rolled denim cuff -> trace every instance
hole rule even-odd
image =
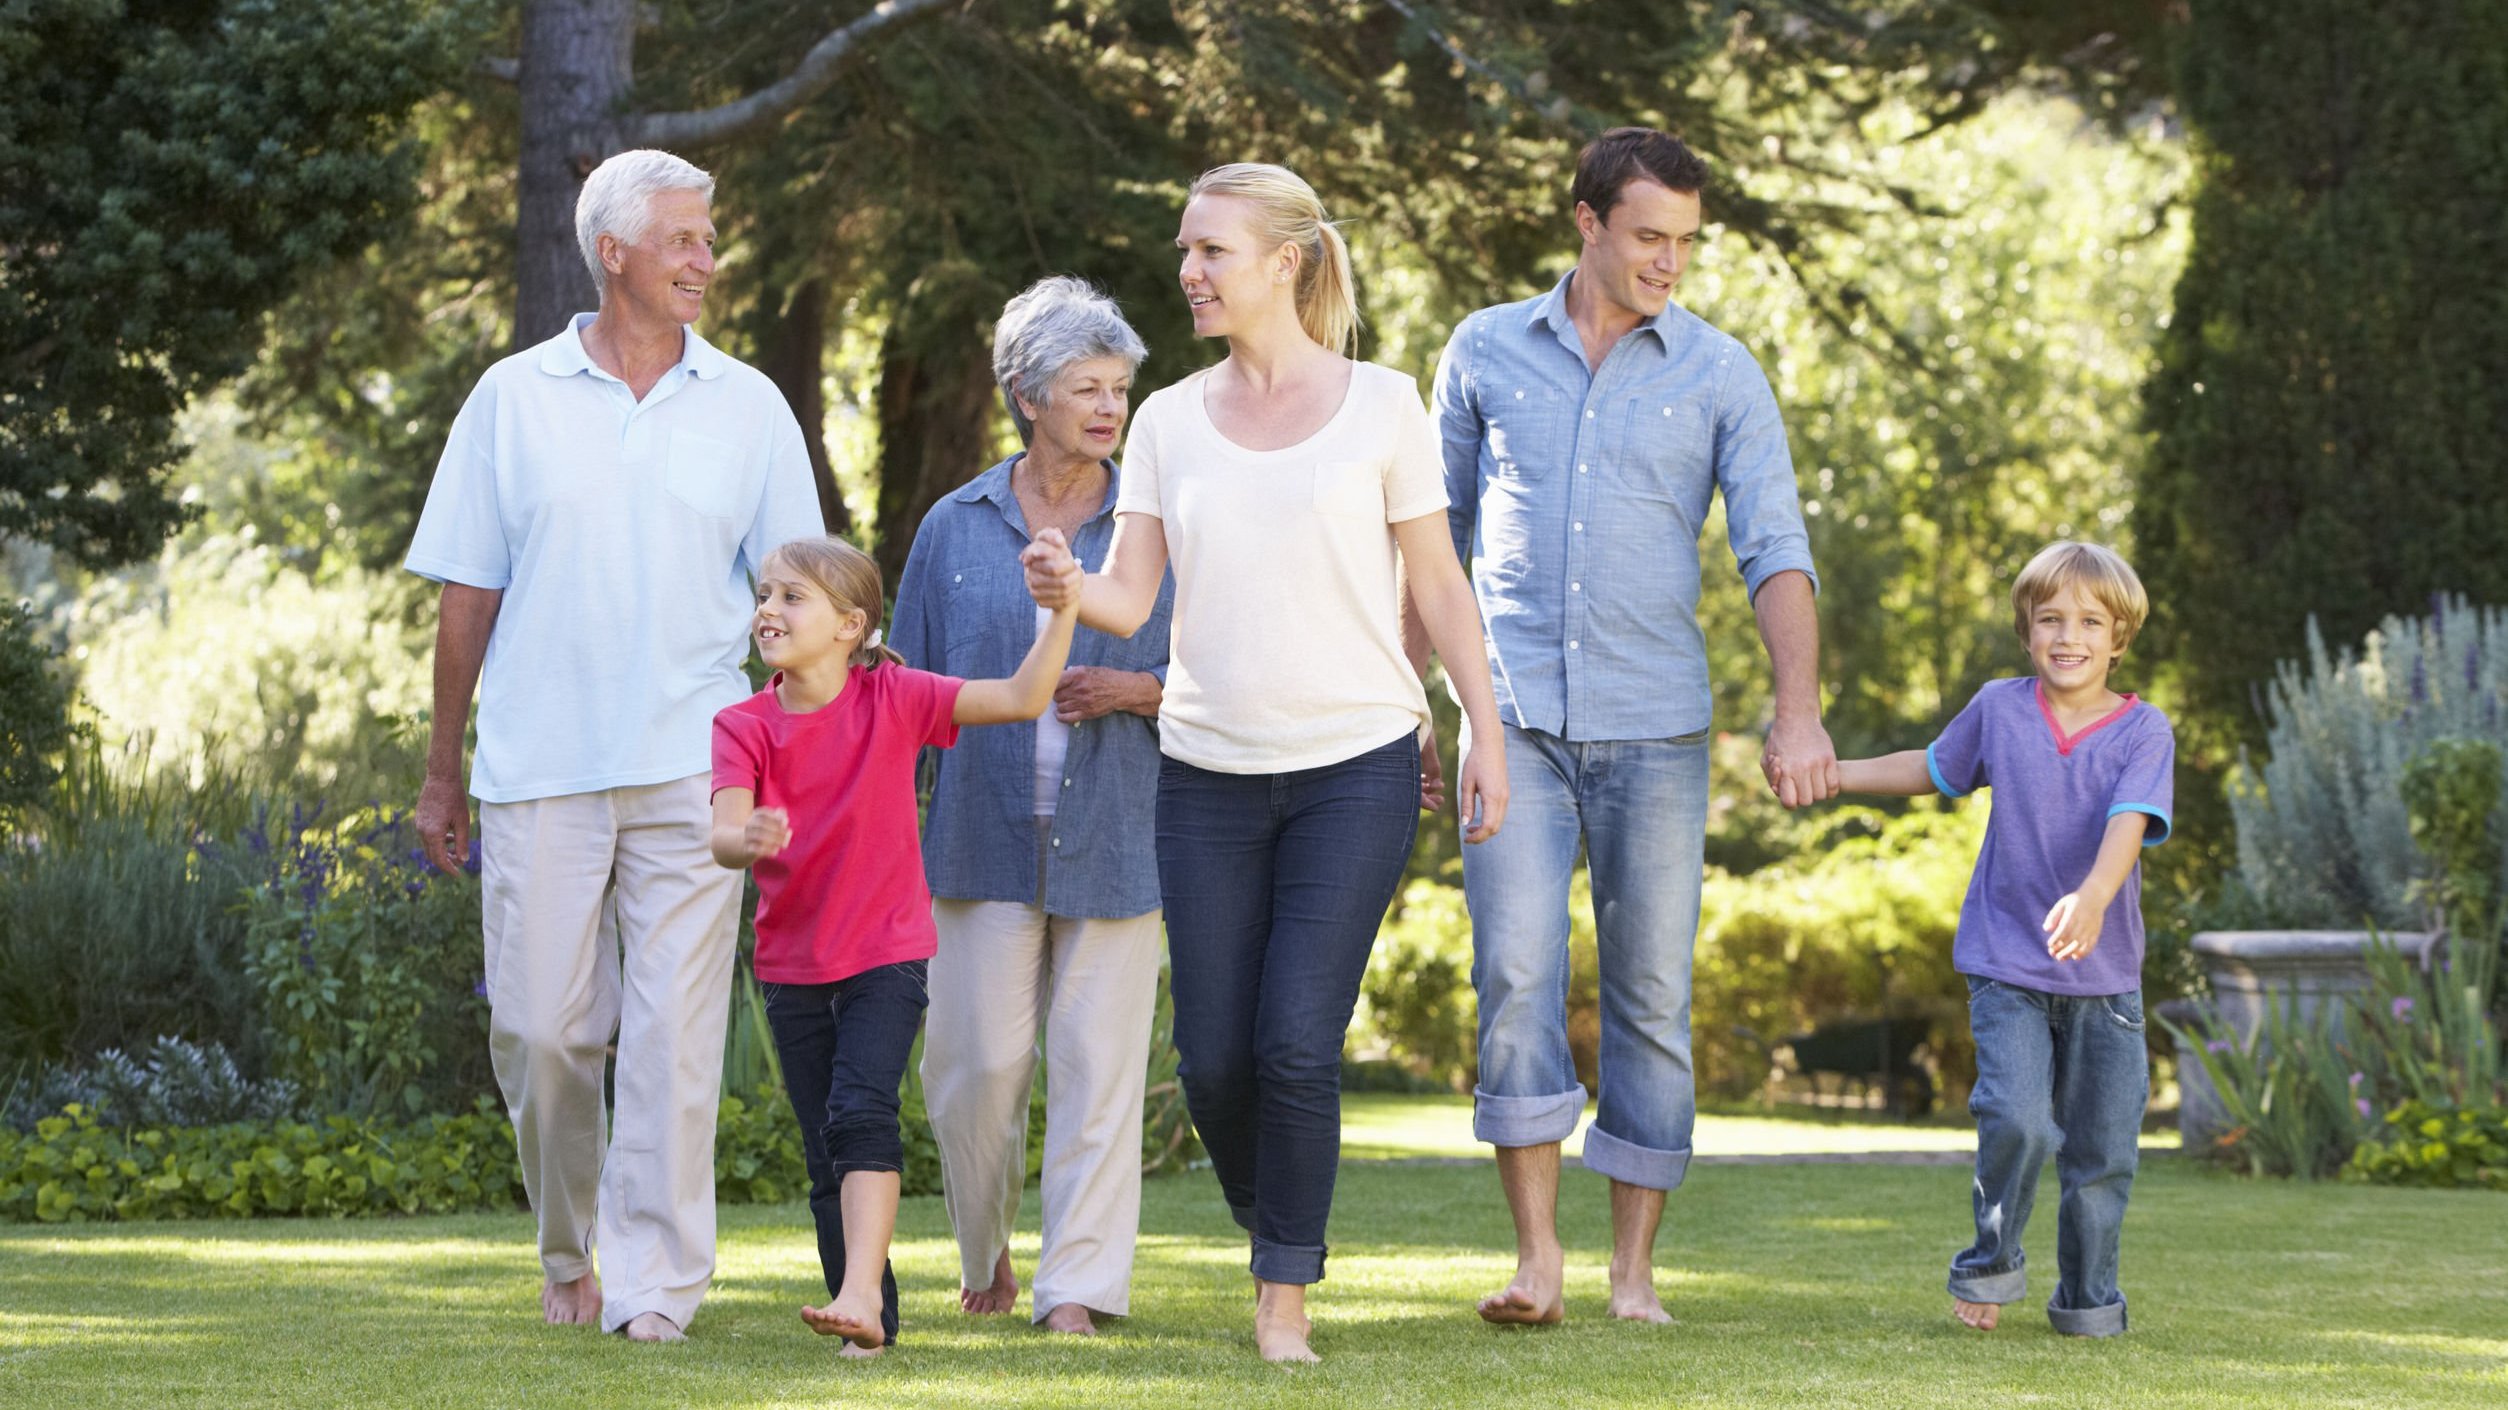
[[[1585,1168],[1625,1185],[1663,1191],[1675,1190],[1682,1182],[1692,1155],[1690,1147],[1670,1151],[1645,1148],[1612,1135],[1597,1125],[1586,1130],[1581,1159]]]
[[[1251,1206],[1240,1207],[1232,1203],[1228,1207],[1231,1218],[1242,1229],[1251,1235],[1255,1226],[1255,1212]]]
[[[1254,1277],[1268,1282],[1305,1285],[1322,1281],[1327,1250],[1325,1246],[1294,1246],[1271,1243],[1257,1236],[1253,1238],[1250,1269]]]
[[[2064,1335],[2088,1337],[2106,1337],[2118,1335],[2127,1330],[2127,1304],[2121,1293],[2117,1301],[2105,1306],[2087,1309],[2072,1309],[2059,1306],[2058,1299],[2051,1299],[2047,1307],[2047,1313],[2052,1330]]]
[[[1542,1096],[1501,1096],[1476,1087],[1473,1123],[1476,1139],[1497,1147],[1515,1148],[1560,1143],[1573,1133],[1587,1101],[1586,1089],[1578,1083],[1565,1092]]]
[[[2001,1304],[2016,1302],[2026,1296],[2026,1275],[2024,1265],[1997,1272],[1971,1272],[1953,1266],[1946,1288],[1952,1296],[1967,1302]]]

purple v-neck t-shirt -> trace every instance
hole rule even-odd
[[[2042,922],[2055,903],[2088,880],[2110,819],[2125,811],[2148,814],[2144,845],[2155,845],[2171,832],[2174,746],[2172,728],[2162,711],[2127,694],[2121,707],[2069,736],[2062,733],[2034,676],[1989,681],[1925,752],[1932,781],[1949,798],[1992,787],[1995,803],[1956,931],[1953,965],[1958,972],[2049,993],[2077,996],[2113,995],[2138,990],[2144,946],[2139,862],[2106,908],[2099,944],[2085,959],[2059,962],[2048,955]]]

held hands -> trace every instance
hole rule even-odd
[[[1446,793],[1444,773],[1433,729],[1423,728],[1420,741],[1420,796],[1419,805],[1422,811],[1439,812],[1444,805]]]
[[[1039,532],[1021,553],[1020,560],[1025,569],[1028,590],[1038,605],[1052,611],[1071,610],[1079,605],[1083,573],[1060,530],[1048,528]]]
[[[741,840],[751,862],[779,854],[793,839],[787,811],[780,808],[758,808],[751,812],[743,827]]]
[[[2041,926],[2048,933],[2047,948],[2051,957],[2059,961],[2085,960],[2099,944],[2107,899],[2086,890],[2067,894],[2054,904]]]
[[[1770,732],[1761,761],[1764,776],[1784,807],[1792,809],[1833,798],[1840,790],[1838,763],[1829,734],[1817,720],[1780,720]]]

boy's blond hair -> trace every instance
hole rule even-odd
[[[2117,552],[2100,545],[2067,540],[2050,544],[2031,559],[2014,584],[2012,595],[2015,631],[2025,643],[2030,636],[2032,618],[2038,608],[2068,586],[2101,605],[2111,614],[2115,646],[2119,653],[2128,647],[2149,615],[2147,592],[2132,567]]]

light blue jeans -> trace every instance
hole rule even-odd
[[[1474,1121],[1477,1138],[1503,1148],[1562,1142],[1574,1130],[1588,1095],[1575,1076],[1566,1031],[1570,884],[1581,841],[1589,862],[1600,962],[1600,1106],[1582,1150],[1586,1167],[1622,1183],[1665,1191],[1679,1186],[1689,1163],[1696,1110],[1690,1034],[1691,964],[1699,911],[1708,792],[1708,754],[1705,732],[1679,738],[1575,743],[1508,725],[1505,732],[1511,799],[1500,835],[1465,849],[1466,894],[1474,932],[1474,981],[1479,997],[1479,1068]]]
[[[1954,1297],[1978,1303],[2014,1303],[2027,1293],[2022,1240],[2045,1160],[2055,1155],[2059,1181],[2057,1283],[2046,1310],[2054,1330],[2070,1335],[2109,1336],[2126,1331],[2126,1300],[2117,1285],[2121,1228],[2138,1159],[2138,1135],[2150,1088],[2140,992],[2085,997],[2051,994],[1972,975],[1968,981],[1978,1074],[1970,1101],[1979,1140],[1973,1198],[1977,1241],[1953,1259],[1947,1287]]]

